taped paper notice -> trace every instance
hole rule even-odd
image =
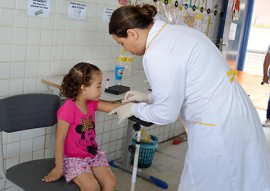
[[[27,14],[30,16],[49,17],[50,7],[50,0],[28,0],[28,7]]]
[[[70,1],[68,5],[68,17],[72,18],[81,19],[85,19],[86,17],[87,4],[85,3],[81,3],[73,1]]]
[[[111,8],[104,8],[103,13],[103,19],[105,22],[109,22],[112,14],[113,13],[115,9]]]
[[[237,25],[236,23],[231,23],[229,33],[229,40],[235,40],[236,31]]]

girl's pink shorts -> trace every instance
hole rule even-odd
[[[84,172],[92,172],[91,169],[92,167],[101,166],[109,166],[106,156],[104,152],[100,150],[98,150],[98,152],[95,157],[96,158],[82,158],[68,157],[64,157],[64,176],[67,182],[69,182],[71,181],[80,174]]]

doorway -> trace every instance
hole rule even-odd
[[[226,0],[226,8],[225,13],[226,13],[224,22],[222,23],[224,27],[223,28],[223,32],[220,38],[219,48],[227,61],[231,68],[236,69],[239,71],[243,71],[246,52],[250,26],[252,18],[252,13],[254,2],[254,0]]]
[[[263,63],[266,52],[267,49],[270,43],[270,16],[269,12],[270,2],[269,0],[261,0],[259,1],[255,1],[254,3],[254,7],[252,17],[252,21],[250,29],[250,34],[249,36],[247,49],[245,63],[244,71],[248,73],[262,76],[263,74]]]
[[[257,32],[263,29],[258,29],[259,21],[259,17],[266,21],[270,21],[270,15],[267,14],[270,11],[265,8],[268,8],[270,4],[269,0],[262,0],[258,1],[252,0],[240,0],[239,12],[239,16],[237,19],[233,19],[233,5],[236,0],[228,0],[227,4],[226,19],[224,23],[224,30],[222,38],[223,41],[222,52],[231,68],[238,70],[237,79],[250,97],[251,100],[256,108],[259,109],[266,110],[269,94],[270,85],[261,86],[262,76],[262,68],[265,52],[270,40],[270,31],[268,36],[263,35]],[[264,10],[259,6],[263,6],[266,10],[266,15],[268,15],[268,18],[264,15],[260,17],[258,16]],[[259,36],[261,39],[262,44],[255,39]],[[255,47],[260,45],[261,49],[253,50],[255,49],[251,47]],[[268,4],[269,5],[263,4],[263,2]],[[254,33],[254,28],[256,29]],[[254,73],[256,70],[256,74]]]

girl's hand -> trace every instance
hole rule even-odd
[[[57,168],[55,167],[49,174],[42,179],[42,181],[47,182],[51,182],[55,181],[59,179],[63,176],[63,169]]]

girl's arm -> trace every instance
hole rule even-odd
[[[70,124],[63,120],[58,120],[57,125],[56,137],[55,144],[55,168],[46,176],[42,179],[43,181],[48,182],[56,181],[57,180],[63,176],[64,162],[64,146],[66,137],[68,132],[69,126]]]
[[[122,105],[121,103],[115,102],[111,101],[113,102],[107,101],[99,100],[98,109],[97,109],[98,111],[107,112],[107,113],[111,111],[115,108]]]

